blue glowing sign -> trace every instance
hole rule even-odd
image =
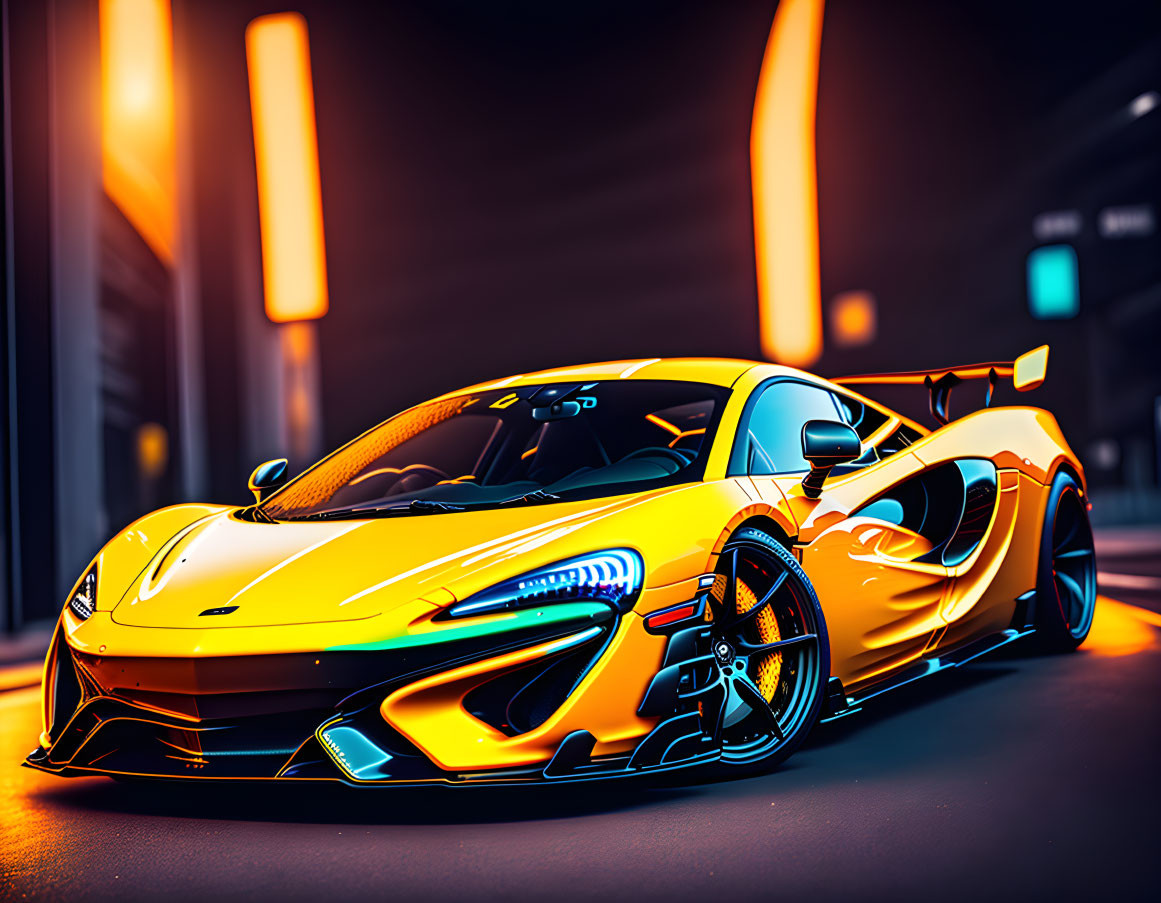
[[[1076,316],[1079,311],[1078,259],[1074,248],[1066,243],[1038,247],[1027,256],[1027,287],[1029,310],[1036,319],[1066,319]]]

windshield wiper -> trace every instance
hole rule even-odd
[[[299,520],[322,520],[355,519],[366,517],[379,517],[412,514],[443,513],[526,504],[535,504],[560,501],[562,496],[542,490],[536,490],[519,496],[494,502],[471,502],[463,504],[456,504],[434,500],[416,499],[405,504],[382,506],[366,506],[331,510],[292,519]]]
[[[434,513],[460,511],[465,507],[436,501],[417,499],[406,504],[383,506],[368,506],[330,510],[296,519],[308,520],[355,519],[363,517],[377,517],[419,513]]]
[[[239,520],[254,523],[276,524],[279,522],[273,518],[262,509],[259,504],[256,503],[248,506],[241,507],[236,510],[235,515]]]
[[[264,511],[258,505],[254,505],[242,511],[249,513],[253,520],[270,524],[277,524],[277,521]]]
[[[496,504],[500,505],[533,504],[560,501],[562,496],[540,489],[539,489],[523,495],[505,500]]]
[[[408,506],[409,510],[417,512],[443,512],[460,511],[465,510],[465,506],[433,500],[419,499],[415,499],[410,502]]]

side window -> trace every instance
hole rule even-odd
[[[879,451],[873,446],[866,446],[867,439],[877,430],[889,421],[887,415],[857,399],[841,393],[835,393],[835,398],[844,421],[854,429],[860,440],[866,447],[862,456],[852,463],[856,467],[861,467],[876,463],[880,460]]]
[[[837,401],[845,422],[855,430],[860,440],[864,442],[877,430],[888,422],[888,417],[876,409],[852,397],[841,394],[835,394]]]
[[[747,439],[749,472],[753,474],[766,474],[807,471],[810,466],[802,456],[801,434],[804,423],[810,420],[838,420],[840,416],[831,394],[824,389],[803,383],[787,381],[771,384],[759,397],[750,416]]]
[[[902,424],[881,442],[878,448],[879,457],[883,458],[898,452],[922,438],[922,434],[911,428]]]

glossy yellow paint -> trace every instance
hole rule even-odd
[[[1083,473],[1050,413],[1032,408],[995,408],[972,413],[928,435],[884,461],[829,481],[820,499],[807,499],[796,477],[777,477],[767,481],[780,487],[798,525],[801,561],[822,602],[831,638],[832,671],[849,689],[871,684],[937,650],[953,648],[1010,627],[1017,597],[1034,588],[1041,526],[1050,478],[1062,464]],[[852,512],[887,489],[940,464],[963,457],[988,458],[998,467],[999,497],[989,530],[973,554],[954,569],[918,561],[928,541],[904,528],[870,518],[851,517]]]
[[[229,510],[226,506],[189,504],[169,507],[150,514],[134,522],[114,536],[98,554],[89,567],[94,564],[98,567],[99,577],[96,602],[96,611],[110,611],[120,599],[118,592],[137,576],[171,538],[200,520]]]
[[[565,737],[574,730],[587,729],[597,740],[594,754],[626,753],[652,726],[653,720],[640,718],[635,712],[649,680],[661,665],[665,639],[645,632],[640,616],[632,613],[623,620],[606,653],[563,704],[546,722],[531,731],[510,737],[470,715],[461,704],[468,692],[502,672],[552,654],[558,642],[545,643],[422,679],[389,695],[381,705],[382,716],[429,756],[440,767],[453,772],[479,769],[481,760],[491,767],[512,767],[547,761]]]
[[[990,634],[1009,626],[1011,601],[1035,586],[1041,524],[1047,499],[1046,487],[1031,477],[1013,470],[1000,470],[1001,494],[993,527],[974,555],[950,571],[953,583],[948,592],[949,603],[947,610],[948,630],[940,641],[945,648],[952,648],[979,636]]]
[[[823,532],[803,550],[802,563],[821,599],[831,600],[836,616],[827,618],[832,656],[832,672],[849,688],[871,681],[920,658],[937,631],[946,626],[940,612],[948,570],[941,565],[920,563],[914,560],[932,548],[930,541],[904,528],[869,518],[856,517],[842,520]]]
[[[722,545],[743,523],[759,524],[790,542],[818,594],[830,632],[833,673],[850,688],[873,683],[927,654],[971,641],[1009,626],[1018,596],[1032,588],[1047,483],[1062,464],[1084,474],[1050,413],[1023,407],[982,410],[930,432],[854,392],[795,369],[746,361],[691,359],[620,361],[520,375],[444,396],[449,399],[482,388],[607,379],[690,380],[731,387],[701,482],[595,500],[477,510],[421,517],[266,524],[239,520],[236,509],[206,505],[182,505],[148,515],[116,535],[94,560],[99,572],[96,614],[82,623],[66,607],[61,617],[62,637],[85,661],[104,692],[127,699],[141,692],[228,692],[230,677],[214,664],[265,656],[443,642],[470,621],[478,626],[516,616],[510,613],[467,619],[436,619],[451,604],[518,574],[593,550],[623,547],[636,549],[645,561],[644,588],[633,611],[622,618],[607,648],[559,710],[533,731],[509,737],[469,714],[461,703],[466,692],[491,677],[553,652],[549,640],[419,679],[384,696],[381,715],[441,767],[459,773],[546,762],[569,731],[588,730],[597,738],[596,754],[630,751],[655,723],[637,715],[637,707],[663,656],[665,641],[644,631],[641,616],[695,596],[698,576],[713,570]],[[922,438],[881,461],[828,480],[819,499],[806,498],[799,473],[767,477],[728,473],[731,449],[747,399],[763,382],[777,377],[803,380],[857,397],[889,418],[864,444],[881,444],[902,423]],[[955,568],[919,561],[931,542],[907,529],[853,512],[903,480],[962,456],[988,458],[998,467],[1000,493],[992,521],[974,554]],[[202,616],[207,608],[238,605],[227,622]]]

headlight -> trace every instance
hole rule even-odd
[[[625,549],[612,549],[567,559],[503,582],[471,596],[447,610],[448,617],[459,617],[533,606],[560,601],[583,600],[604,601],[624,612],[631,607],[642,587],[643,561],[638,553]]]
[[[92,616],[95,610],[97,579],[97,570],[95,564],[84,577],[69,601],[69,608],[82,621],[86,620]]]

